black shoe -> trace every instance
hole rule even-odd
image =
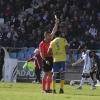
[[[46,90],[46,93],[52,93],[52,90]]]
[[[64,93],[63,89],[60,89],[59,93],[61,94]]]
[[[54,90],[56,89],[52,90],[52,93],[56,94],[56,90]]]

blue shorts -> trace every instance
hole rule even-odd
[[[61,73],[66,72],[66,66],[67,68],[66,63],[65,61],[61,62],[54,62],[53,65],[52,72],[55,73],[59,73],[60,72]]]

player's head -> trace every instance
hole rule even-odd
[[[56,31],[55,34],[56,37],[61,37],[61,32],[60,31]]]
[[[78,48],[79,51],[84,52],[85,52],[86,48],[85,49],[85,45],[80,45]]]
[[[52,32],[47,31],[44,33],[44,37],[46,40],[50,40],[51,36],[50,33]]]
[[[37,54],[35,53],[39,53],[39,49],[35,49],[34,53]]]

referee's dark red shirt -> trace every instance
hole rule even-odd
[[[47,52],[50,45],[50,42],[52,41],[44,42],[46,41],[42,41],[39,45],[40,52],[42,52],[43,53],[45,57],[52,57],[52,54],[48,54]]]

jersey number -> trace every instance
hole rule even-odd
[[[58,51],[60,48],[58,41],[56,44],[57,48]]]

